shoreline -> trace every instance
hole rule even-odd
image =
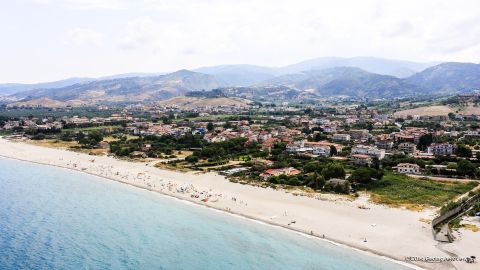
[[[395,263],[414,269],[421,269],[425,268],[432,269],[438,269],[437,266],[443,269],[452,267],[453,265],[442,263],[434,263],[424,264],[403,261],[401,255],[397,256],[377,248],[370,248],[334,237],[329,234],[323,238],[321,234],[316,233],[310,234],[314,231],[303,227],[286,225],[279,222],[274,221],[266,216],[260,217],[257,215],[250,214],[245,211],[229,210],[220,204],[205,203],[187,196],[173,192],[167,192],[144,185],[123,179],[112,177],[80,167],[72,167],[56,162],[52,162],[52,159],[39,161],[29,157],[24,159],[20,154],[14,152],[5,154],[0,149],[0,156],[11,159],[43,165],[48,165],[83,173],[113,181],[149,191],[188,203],[200,206],[205,206],[215,211],[219,211],[223,214],[229,214],[238,218],[242,218],[261,223],[268,226],[273,226],[299,234],[303,236],[325,241],[331,244],[359,251],[371,256],[377,256]],[[86,162],[89,159],[98,159],[98,157],[59,149],[54,149],[10,142],[1,139],[0,144],[23,145],[23,148],[31,147],[46,151],[55,152],[60,155],[55,157],[62,159],[63,156],[75,156]],[[274,191],[277,196],[289,196],[296,197],[281,191]],[[123,163],[127,162],[109,157],[105,157],[113,162]],[[447,256],[444,252],[429,255],[432,256]],[[184,176],[196,177],[187,173],[179,173]],[[338,203],[328,201],[327,204],[336,205]],[[308,198],[309,201],[318,201],[312,198]],[[166,173],[160,169],[156,168],[161,173]],[[137,164],[137,166],[147,166],[144,164]],[[399,210],[403,212],[409,210]],[[89,163],[81,165],[86,166]],[[258,193],[262,193],[261,189]],[[381,206],[376,208],[383,208]],[[439,251],[436,247],[435,250]]]
[[[173,199],[186,204],[196,207],[205,207],[210,210],[212,210],[223,215],[228,215],[232,217],[247,220],[250,222],[255,222],[267,226],[273,227],[287,231],[290,233],[294,233],[303,237],[314,239],[317,241],[321,241],[340,247],[352,250],[359,252],[365,255],[377,257],[412,269],[426,269],[421,266],[405,262],[385,254],[371,250],[353,246],[343,242],[327,237],[322,237],[318,235],[308,233],[308,232],[300,229],[296,229],[288,226],[268,221],[269,220],[263,220],[243,214],[229,211],[216,207],[213,205],[202,204],[202,203],[159,191],[152,190],[142,186],[123,182],[115,179],[102,176],[88,172],[67,167],[26,160],[7,156],[0,154],[1,159],[2,158],[13,160],[45,166],[49,166],[70,171],[77,173],[81,173],[100,178],[100,181],[104,181],[104,179],[128,186],[134,188],[138,188],[148,192],[163,196],[169,199]]]

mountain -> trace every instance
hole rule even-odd
[[[205,67],[199,68],[194,70],[194,71],[212,75],[225,85],[234,86],[247,86],[255,84],[272,78],[277,75],[276,69],[272,68],[250,65],[220,65],[222,66]]]
[[[336,67],[356,67],[372,73],[394,76],[399,78],[403,78],[407,77],[436,64],[437,63],[424,63],[368,57],[341,58],[339,57],[326,57],[313,59],[282,67],[268,67],[249,65],[224,65],[208,67],[204,67],[196,69],[194,71],[212,75],[225,84],[231,86],[248,86],[258,84],[264,81],[268,81],[275,77],[292,74],[296,74],[307,71],[335,68]]]
[[[480,64],[466,63],[459,63],[449,62],[433,66],[406,79],[406,83],[414,84],[418,86],[428,93],[447,93],[466,92],[476,90],[480,90]]]
[[[44,88],[42,89],[53,88],[59,88],[79,83],[81,83],[96,80],[92,78],[70,78],[68,79],[58,81],[42,83],[32,84],[24,84],[14,83],[0,84],[0,96],[5,96],[24,91],[27,91],[35,89],[39,89]]]
[[[392,76],[376,74],[365,71],[359,68],[349,67],[338,67],[334,68],[324,69],[313,71],[308,71],[300,73],[281,76],[275,78],[262,84],[261,86],[272,85],[281,85],[304,91],[310,91],[322,96],[335,96],[339,95],[359,97],[393,97],[398,96],[413,95],[417,92],[418,88],[414,85],[409,84],[403,80]]]
[[[351,58],[329,57],[325,57],[323,58],[318,58],[305,61],[295,64],[286,66],[279,69],[279,73],[284,74],[298,73],[304,71],[326,69],[337,67],[354,67],[362,69],[369,72],[384,75],[388,75],[403,78],[414,74],[438,63],[423,63],[379,58],[371,57],[355,57]]]
[[[411,76],[404,78],[371,72],[371,70],[395,70],[399,72],[409,73],[412,69],[419,69],[426,64],[374,58],[320,58],[281,68],[271,68],[247,65],[232,65],[200,68],[195,71],[181,70],[172,73],[149,76],[151,74],[135,73],[116,75],[97,79],[75,78],[56,82],[31,85],[7,85],[5,92],[14,93],[0,98],[3,103],[21,102],[22,106],[49,104],[59,106],[58,102],[71,105],[102,103],[156,101],[183,95],[193,91],[209,90],[220,88],[231,96],[255,99],[291,101],[312,100],[319,97],[340,96],[382,98],[402,97],[423,94],[431,94],[461,93],[480,89],[480,65],[469,63],[445,63],[430,67]],[[328,67],[339,64],[363,66],[369,70],[351,66]],[[20,88],[31,90],[17,92]]]
[[[220,85],[213,76],[186,70],[181,70],[176,72],[163,75],[148,77],[134,77],[106,80],[100,80],[84,83],[76,84],[60,88],[56,88],[38,89],[17,93],[12,96],[18,100],[34,100],[40,98],[47,98],[63,102],[75,100],[94,102],[127,102],[155,100],[163,99],[181,95],[189,91],[208,90],[222,86]]]

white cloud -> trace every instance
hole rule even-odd
[[[135,49],[139,48],[144,47],[155,41],[160,31],[159,27],[151,18],[147,17],[143,17],[131,21],[127,24],[125,32],[125,36],[120,40],[120,46],[125,49]]]
[[[51,61],[58,62],[63,70],[31,70],[30,74],[49,74],[58,78],[85,74],[91,76],[93,72],[104,74],[135,71],[158,72],[209,65],[242,63],[273,66],[285,65],[311,58],[329,56],[371,56],[421,61],[480,61],[480,11],[477,0],[361,0],[150,0],[24,0],[20,1],[6,1],[0,10],[0,34],[2,38],[0,57],[14,63],[18,58],[35,59],[40,63]],[[9,80],[26,73],[21,69],[28,64],[24,63],[15,70],[8,65],[0,66],[0,75]],[[52,43],[62,35],[66,42],[58,44]],[[71,65],[71,71],[66,75],[65,64]],[[90,59],[98,61],[93,70]],[[81,46],[64,46],[75,44]]]
[[[127,1],[125,0],[31,0],[34,2],[42,4],[48,4],[65,6],[65,7],[77,9],[118,9],[126,7]]]
[[[76,28],[67,32],[65,39],[66,44],[71,44],[79,46],[87,46],[100,47],[104,44],[105,38],[104,34],[93,30],[80,28]]]

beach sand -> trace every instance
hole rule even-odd
[[[112,157],[87,155],[66,150],[43,147],[0,139],[0,156],[77,170],[196,203],[249,218],[294,230],[328,240],[404,262],[406,257],[412,256],[421,257],[450,257],[450,254],[437,247],[438,243],[433,238],[430,224],[421,220],[432,220],[436,211],[429,209],[418,212],[369,203],[365,195],[353,201],[346,200],[334,195],[321,195],[316,198],[298,196],[282,191],[229,182],[225,177],[212,173],[201,174],[195,173],[184,173],[158,169],[147,163],[123,161]],[[468,241],[464,240],[448,244],[448,250],[457,252],[456,256],[465,257],[473,255],[480,259],[480,233],[469,233]],[[430,269],[478,269],[480,263],[468,264],[464,262],[422,263],[416,261],[415,265]],[[207,203],[201,200],[208,196]]]

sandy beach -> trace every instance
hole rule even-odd
[[[424,220],[432,220],[436,211],[429,209],[417,212],[378,205],[369,202],[367,196],[361,196],[353,202],[338,196],[325,194],[310,198],[267,188],[254,187],[230,182],[222,176],[212,173],[203,174],[191,173],[183,173],[159,169],[148,163],[130,162],[104,156],[92,156],[65,150],[42,147],[0,139],[0,155],[6,157],[81,171],[156,192],[271,224],[280,226],[356,248],[404,262],[406,257],[451,257],[453,253],[461,258],[473,255],[480,259],[480,233],[469,232],[459,241],[439,247],[437,242],[433,239],[430,225]],[[480,263],[470,264],[459,262],[427,263],[415,262],[414,264],[427,269],[477,269]]]

